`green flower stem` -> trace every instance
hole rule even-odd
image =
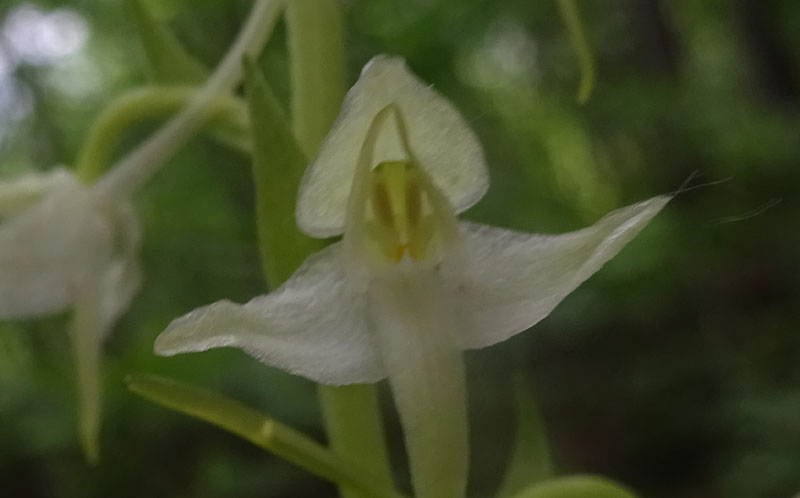
[[[292,100],[291,105],[294,133],[306,157],[313,158],[339,112],[345,91],[342,17],[339,0],[292,0],[286,12],[291,68]]]
[[[151,375],[133,375],[126,378],[128,389],[149,400],[169,408],[216,425],[241,437],[303,468],[313,474],[343,486],[358,490],[366,496],[377,498],[405,498],[361,468],[295,430],[270,418],[247,406],[208,390],[198,388],[169,379]]]
[[[101,421],[100,414],[101,410],[100,359],[101,337],[100,296],[94,293],[90,293],[78,299],[75,305],[70,329],[77,372],[77,379],[79,406],[79,416],[78,420],[80,440],[86,459],[90,465],[95,465],[99,460],[99,436]]]
[[[587,102],[593,90],[596,76],[594,58],[583,27],[575,0],[556,0],[561,15],[566,25],[570,38],[571,43],[577,57],[581,76],[578,94],[578,101],[581,105]]]
[[[228,94],[235,86],[242,74],[241,61],[246,54],[252,56],[258,53],[264,44],[285,4],[285,0],[257,0],[254,5],[246,22],[233,45],[199,92],[180,113],[175,116],[150,138],[116,164],[110,172],[98,180],[94,187],[94,194],[101,200],[110,200],[131,195],[152,176],[169,156],[174,153],[201,127],[209,112],[210,104],[219,97]]]
[[[197,93],[197,88],[189,86],[159,86],[134,89],[114,100],[97,118],[90,129],[76,162],[76,171],[79,178],[87,183],[91,183],[101,176],[110,163],[113,151],[123,133],[133,124],[145,120],[170,116],[185,107]],[[217,97],[210,101],[206,122],[220,133],[230,132],[223,136],[233,145],[243,150],[249,149],[249,144],[243,138],[249,131],[249,124],[244,104],[240,99],[227,95]],[[238,141],[235,137],[235,131],[241,134]]]
[[[377,390],[373,384],[344,386],[319,386],[318,395],[330,445],[337,453],[358,462],[359,466],[375,476],[383,486],[392,487],[393,481],[380,414],[380,409]],[[343,498],[353,498],[363,496],[344,487],[340,491]]]
[[[344,57],[341,10],[338,0],[292,0],[287,10],[288,41],[291,55],[292,111],[294,132],[299,145],[307,157],[314,157],[318,148],[337,116],[344,96]],[[319,397],[330,444],[334,451],[354,461],[377,477],[387,486],[392,486],[391,470],[381,420],[376,388],[372,385],[359,385],[336,387],[320,385]],[[359,498],[363,496],[344,485],[339,492],[345,498]]]

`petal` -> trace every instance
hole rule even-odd
[[[555,236],[530,234],[470,223],[461,223],[465,246],[465,255],[468,272],[461,280],[454,281],[454,292],[458,295],[459,312],[464,324],[461,345],[466,349],[485,347],[505,340],[535,324],[549,314],[560,301],[598,270],[640,232],[672,197],[660,196],[612,212],[590,227],[574,232]]]
[[[0,183],[0,218],[15,214],[31,206],[49,192],[74,184],[75,180],[73,176],[63,168],[57,168],[44,173],[34,173],[26,174],[12,180]]]
[[[451,104],[410,72],[402,58],[377,56],[365,66],[357,83],[347,94],[341,113],[321,147],[317,157],[307,170],[300,189],[297,210],[298,225],[310,235],[324,237],[343,233],[347,203],[360,151],[368,129],[376,114],[390,104],[395,104],[407,119],[410,144],[421,165],[459,213],[480,200],[488,187],[488,175],[481,146],[465,120]],[[380,141],[375,158],[402,159],[394,156],[401,152],[396,133],[386,132]]]
[[[347,281],[342,267],[340,242],[310,256],[291,279],[273,293],[258,297],[243,305],[222,301],[200,308],[174,321],[157,339],[155,345],[156,354],[166,355],[207,350],[212,348],[230,346],[237,347],[265,363],[324,384],[343,384],[376,382],[386,376],[380,357],[367,328],[366,311],[366,283]]]
[[[0,317],[22,317],[59,311],[72,304],[78,294],[84,291],[89,283],[94,282],[102,275],[111,252],[111,230],[107,219],[97,211],[88,190],[73,178],[68,183],[49,193],[37,204],[0,226]]]

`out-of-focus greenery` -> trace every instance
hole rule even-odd
[[[345,1],[350,82],[370,56],[383,52],[405,56],[413,70],[461,108],[483,141],[494,181],[487,197],[464,217],[527,231],[559,232],[582,227],[616,206],[677,189],[695,170],[701,175],[694,183],[728,181],[679,195],[633,243],[532,331],[496,347],[467,354],[473,436],[471,496],[488,496],[497,486],[511,448],[514,409],[512,377],[524,370],[547,423],[558,470],[608,475],[647,497],[789,497],[800,491],[800,229],[800,7],[792,0],[712,2],[653,0],[578,2],[597,61],[597,84],[589,103],[577,105],[578,67],[555,1],[423,0]],[[74,374],[63,317],[0,324],[0,497],[171,496],[334,496],[334,488],[222,431],[148,403],[126,391],[122,379],[129,372],[154,372],[213,388],[249,403],[310,434],[323,437],[312,383],[261,365],[239,351],[226,350],[169,358],[154,357],[152,342],[171,319],[195,307],[223,298],[242,301],[264,291],[256,246],[254,194],[248,157],[200,137],[171,161],[135,200],[144,225],[144,287],[106,344],[103,459],[97,468],[87,468],[77,446]],[[93,117],[118,93],[148,81],[142,47],[136,41],[131,15],[117,2],[5,1],[0,6],[0,121],[0,177],[72,163]],[[212,68],[235,34],[250,2],[154,0],[146,2],[204,64]],[[64,8],[86,20],[90,35],[80,52],[46,61],[14,59],[7,36],[10,16],[34,5],[41,14]],[[260,62],[285,108],[289,97],[285,31],[280,25]],[[403,464],[400,430],[386,395],[388,432],[398,466]],[[119,152],[145,137],[158,123],[148,123],[130,131]]]

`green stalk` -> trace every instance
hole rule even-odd
[[[572,46],[577,58],[580,70],[580,82],[577,100],[581,105],[587,102],[593,90],[596,76],[594,59],[590,45],[587,40],[575,0],[556,0],[561,16],[565,23],[570,39]]]
[[[381,417],[377,390],[373,384],[362,384],[345,386],[331,386],[319,385],[318,396],[331,448],[338,454],[357,462],[359,466],[377,478],[383,486],[393,487],[393,482]],[[364,495],[344,486],[340,491],[342,498],[363,498]]]
[[[197,88],[189,86],[167,86],[163,87],[145,87],[132,90],[116,99],[104,109],[94,122],[80,151],[76,163],[76,171],[79,178],[87,183],[91,183],[103,174],[110,164],[113,151],[122,135],[129,127],[138,122],[150,119],[169,117],[185,107],[197,93]],[[242,138],[249,132],[249,126],[244,105],[239,99],[231,96],[219,96],[210,102],[206,123],[215,128],[221,139],[242,150],[249,150],[249,143]],[[237,130],[241,136],[236,137]]]
[[[344,95],[344,60],[342,16],[338,0],[293,0],[289,5],[286,13],[291,61],[292,103],[293,128],[299,145],[308,158],[313,158],[338,114]],[[385,485],[392,486],[391,470],[381,420],[376,388],[372,385],[359,385],[336,387],[320,385],[319,395],[323,416],[331,447],[337,453],[349,458],[381,480]],[[339,491],[343,498],[363,498],[362,494],[344,485]]]
[[[292,94],[291,106],[294,132],[300,146],[308,158],[313,158],[339,112],[345,91],[344,72],[344,56],[342,22],[339,0],[294,0],[289,3],[286,13],[290,54]]]
[[[208,390],[195,387],[166,378],[150,375],[133,375],[126,378],[127,387],[135,393],[151,401],[218,426],[243,438],[293,463],[315,475],[349,488],[357,489],[366,496],[374,498],[406,498],[360,468],[292,428],[278,422],[243,404]]]
[[[79,405],[78,414],[78,427],[80,440],[87,462],[91,465],[95,465],[99,460],[99,436],[101,424],[100,350],[101,346],[101,336],[100,297],[95,291],[81,297],[76,303],[72,318],[70,331],[77,372],[77,380]]]

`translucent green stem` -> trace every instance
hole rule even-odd
[[[110,164],[112,154],[123,133],[134,124],[146,120],[168,117],[184,108],[197,93],[198,88],[187,86],[171,86],[167,87],[148,87],[132,90],[112,102],[98,117],[93,124],[78,156],[76,164],[77,175],[86,183],[92,182],[102,175]],[[225,133],[223,139],[235,147],[245,150],[249,149],[249,145],[243,138],[249,129],[246,111],[243,102],[233,96],[217,96],[210,102],[206,123],[217,128],[219,133]],[[241,133],[237,140],[235,132]]]
[[[78,425],[80,440],[86,459],[90,465],[95,465],[99,460],[99,435],[101,424],[100,350],[101,346],[102,324],[99,301],[100,296],[92,293],[79,298],[76,303],[71,325],[71,336],[77,372],[77,379],[79,406],[78,414]]]
[[[249,407],[208,390],[198,388],[169,379],[150,375],[133,375],[126,379],[129,389],[151,401],[221,427],[303,468],[313,474],[343,486],[355,489],[372,498],[406,498],[389,487],[385,487],[382,482],[355,464],[331,451],[297,431],[268,417]]]
[[[338,0],[292,0],[287,9],[287,20],[291,65],[293,127],[297,141],[306,156],[312,159],[337,116],[344,96],[344,57],[341,8]],[[353,460],[382,480],[387,486],[391,486],[391,473],[382,426],[376,388],[370,385],[340,387],[320,386],[319,395],[324,419],[331,446],[335,452]],[[361,494],[345,486],[339,490],[343,498],[362,498]]]

